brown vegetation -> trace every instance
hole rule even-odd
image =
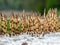
[[[7,16],[1,14],[0,27],[0,33],[1,31],[4,35],[5,33],[12,34],[17,34],[24,33],[31,34],[33,37],[33,34],[37,34],[37,36],[38,36],[43,33],[44,36],[46,33],[55,32],[60,32],[60,24],[58,23],[60,23],[59,19],[57,15],[57,10],[55,9],[50,9],[46,15],[45,11],[44,10],[44,15],[42,17],[40,13],[34,13],[30,15],[26,15],[23,13],[24,14],[20,16],[12,14],[11,18],[8,20]]]

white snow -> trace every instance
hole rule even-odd
[[[10,37],[5,35],[4,36],[0,36],[0,45],[20,45],[25,42],[29,44],[27,45],[60,45],[60,32],[56,32],[58,33],[54,33],[46,34],[43,38],[42,36],[38,37],[34,36],[35,37],[31,37],[31,35],[24,34],[15,36]]]

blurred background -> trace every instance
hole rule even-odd
[[[44,8],[46,8],[47,11],[49,8],[58,8],[56,9],[60,10],[60,0],[0,0],[0,10],[17,10],[22,11],[20,10],[33,11],[37,11],[35,12],[39,11],[39,12],[43,13]]]

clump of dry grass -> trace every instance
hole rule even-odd
[[[0,27],[0,31],[1,29],[3,33],[13,34],[17,34],[24,33],[31,34],[33,37],[34,34],[38,34],[36,35],[38,36],[43,33],[44,36],[46,33],[55,32],[59,32],[60,31],[59,27],[60,29],[60,25],[59,22],[60,24],[59,19],[57,15],[57,10],[55,9],[49,9],[48,13],[46,14],[45,12],[47,11],[44,11],[44,15],[43,16],[39,16],[42,15],[38,13],[34,13],[30,15],[25,15],[23,12],[23,15],[19,17],[20,16],[12,14],[11,18],[9,19],[4,15],[1,14]]]

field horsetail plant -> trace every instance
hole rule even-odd
[[[47,15],[45,9],[44,11],[44,15],[42,17],[40,13],[33,13],[29,15],[26,15],[24,12],[21,16],[15,15],[14,16],[14,12],[11,17],[12,18],[7,19],[9,18],[7,16],[2,14],[3,13],[0,13],[1,17],[0,22],[0,34],[15,34],[13,35],[17,34],[21,34],[25,33],[30,34],[33,36],[35,34],[37,34],[38,37],[40,34],[43,34],[43,36],[48,33],[53,32],[60,32],[60,23],[59,19],[57,15],[59,15],[57,13],[57,9],[49,9]]]

